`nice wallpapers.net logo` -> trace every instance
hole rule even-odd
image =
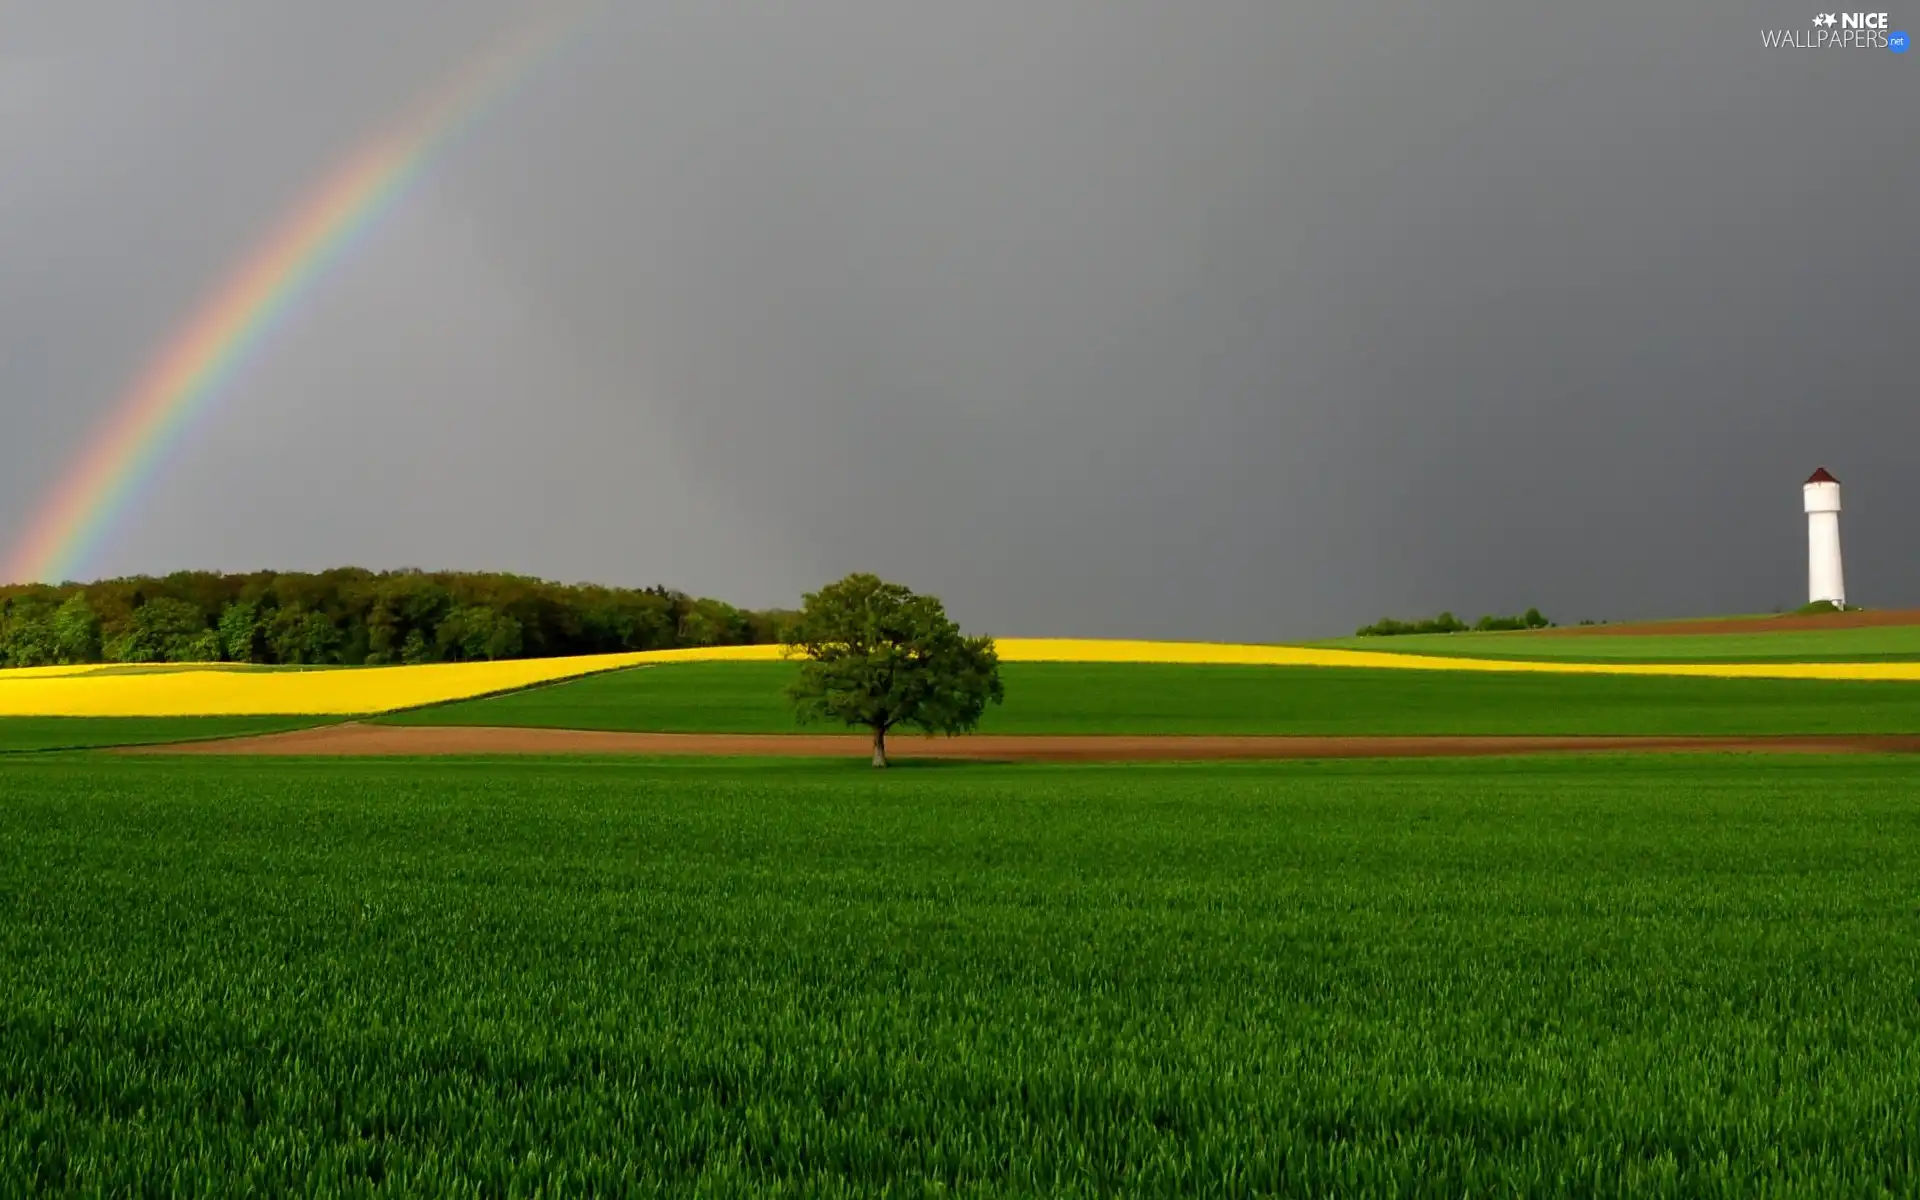
[[[1768,48],[1825,49],[1885,49],[1897,54],[1905,53],[1909,45],[1908,33],[1890,28],[1888,13],[1815,13],[1808,28],[1763,30],[1763,45]]]

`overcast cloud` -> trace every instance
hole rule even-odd
[[[1806,28],[1810,12],[1784,3],[1536,5],[978,0],[957,3],[639,1],[611,6],[585,36],[432,162],[417,188],[343,258],[190,432],[86,572],[417,565],[673,586],[753,605],[783,604],[849,570],[872,570],[942,596],[965,624],[1001,634],[1270,639],[1339,634],[1380,615],[1542,609],[1561,620],[1762,611],[1804,599],[1805,539],[1798,485],[1819,464],[1843,479],[1849,597],[1868,606],[1920,605],[1916,392],[1919,54],[1762,50],[1762,28]],[[352,0],[268,6],[229,0],[0,2],[0,544],[9,544],[127,385],[253,244],[342,156],[533,8],[530,0]]]

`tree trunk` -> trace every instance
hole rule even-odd
[[[874,726],[873,731],[873,746],[872,767],[877,768],[884,768],[888,766],[888,762],[885,749],[885,735],[886,731],[884,726]]]

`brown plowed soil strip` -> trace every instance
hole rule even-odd
[[[1561,752],[1664,752],[1745,751],[1801,753],[1872,752],[1920,752],[1920,736],[1663,737],[1538,736],[975,736],[950,739],[896,736],[888,741],[891,757],[1018,761],[1133,761],[1466,756]],[[321,728],[213,741],[124,748],[119,753],[302,756],[652,755],[868,757],[871,744],[862,735],[708,734],[663,734],[523,728],[384,726],[349,723]]]
[[[1566,626],[1536,631],[1525,636],[1559,636],[1705,634],[1741,633],[1754,634],[1832,629],[1920,625],[1920,610],[1873,610],[1803,615],[1793,614],[1765,617],[1697,620],[1682,620],[1585,626]]]

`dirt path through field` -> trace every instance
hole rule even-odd
[[[974,736],[950,739],[895,736],[888,745],[895,759],[934,758],[994,761],[1138,761],[1477,756],[1556,752],[1647,752],[1920,753],[1920,736],[1817,735],[1774,737],[1441,736]],[[524,728],[386,726],[348,723],[315,729],[200,742],[122,748],[118,753],[271,756],[674,755],[866,758],[870,743],[861,735],[747,734],[663,734]]]

